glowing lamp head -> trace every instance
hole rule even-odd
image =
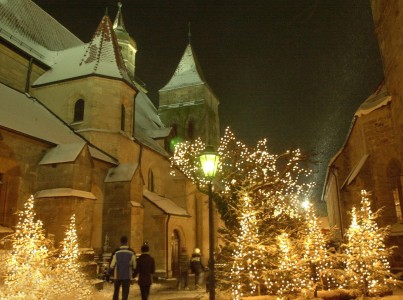
[[[219,155],[215,152],[213,147],[211,146],[206,146],[205,150],[201,153],[199,158],[205,178],[211,179],[214,178],[217,170],[219,159]]]
[[[302,207],[306,210],[308,210],[310,206],[310,202],[307,200],[306,200],[302,203]]]

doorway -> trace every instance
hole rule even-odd
[[[179,259],[180,239],[179,234],[177,230],[174,230],[172,234],[171,241],[171,264],[172,276],[174,277],[178,277],[179,273]]]

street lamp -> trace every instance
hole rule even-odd
[[[206,146],[205,150],[200,154],[200,161],[203,171],[205,177],[208,181],[209,210],[209,300],[215,300],[215,270],[214,247],[214,223],[213,212],[212,189],[212,181],[214,178],[216,173],[219,160],[219,156],[214,150],[213,146]]]

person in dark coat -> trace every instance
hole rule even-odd
[[[141,295],[141,300],[147,300],[150,292],[150,288],[152,283],[152,275],[155,271],[155,263],[154,258],[150,256],[149,251],[149,247],[145,242],[141,248],[142,253],[137,260],[136,268],[134,274],[135,276],[139,275],[138,283],[140,287]]]
[[[189,290],[188,285],[188,274],[190,265],[189,261],[189,257],[187,253],[187,251],[185,247],[181,247],[181,252],[179,256],[179,277],[177,283],[177,290],[181,290],[182,285],[184,290]]]
[[[136,255],[134,251],[127,246],[128,240],[126,236],[122,236],[120,240],[121,244],[120,248],[116,249],[112,255],[111,262],[109,268],[109,275],[114,271],[114,289],[113,300],[118,300],[119,294],[120,286],[122,286],[122,300],[127,300],[128,298],[130,287],[131,276],[136,267]]]
[[[190,260],[190,266],[191,270],[195,275],[195,286],[196,290],[200,289],[203,284],[204,278],[204,274],[205,268],[201,261],[201,257],[200,250],[199,248],[196,248],[193,253]]]

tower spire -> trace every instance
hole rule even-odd
[[[122,4],[119,0],[118,5],[118,12],[114,21],[113,28],[114,29],[119,29],[125,31],[125,26],[123,20],[122,11],[121,13]]]

